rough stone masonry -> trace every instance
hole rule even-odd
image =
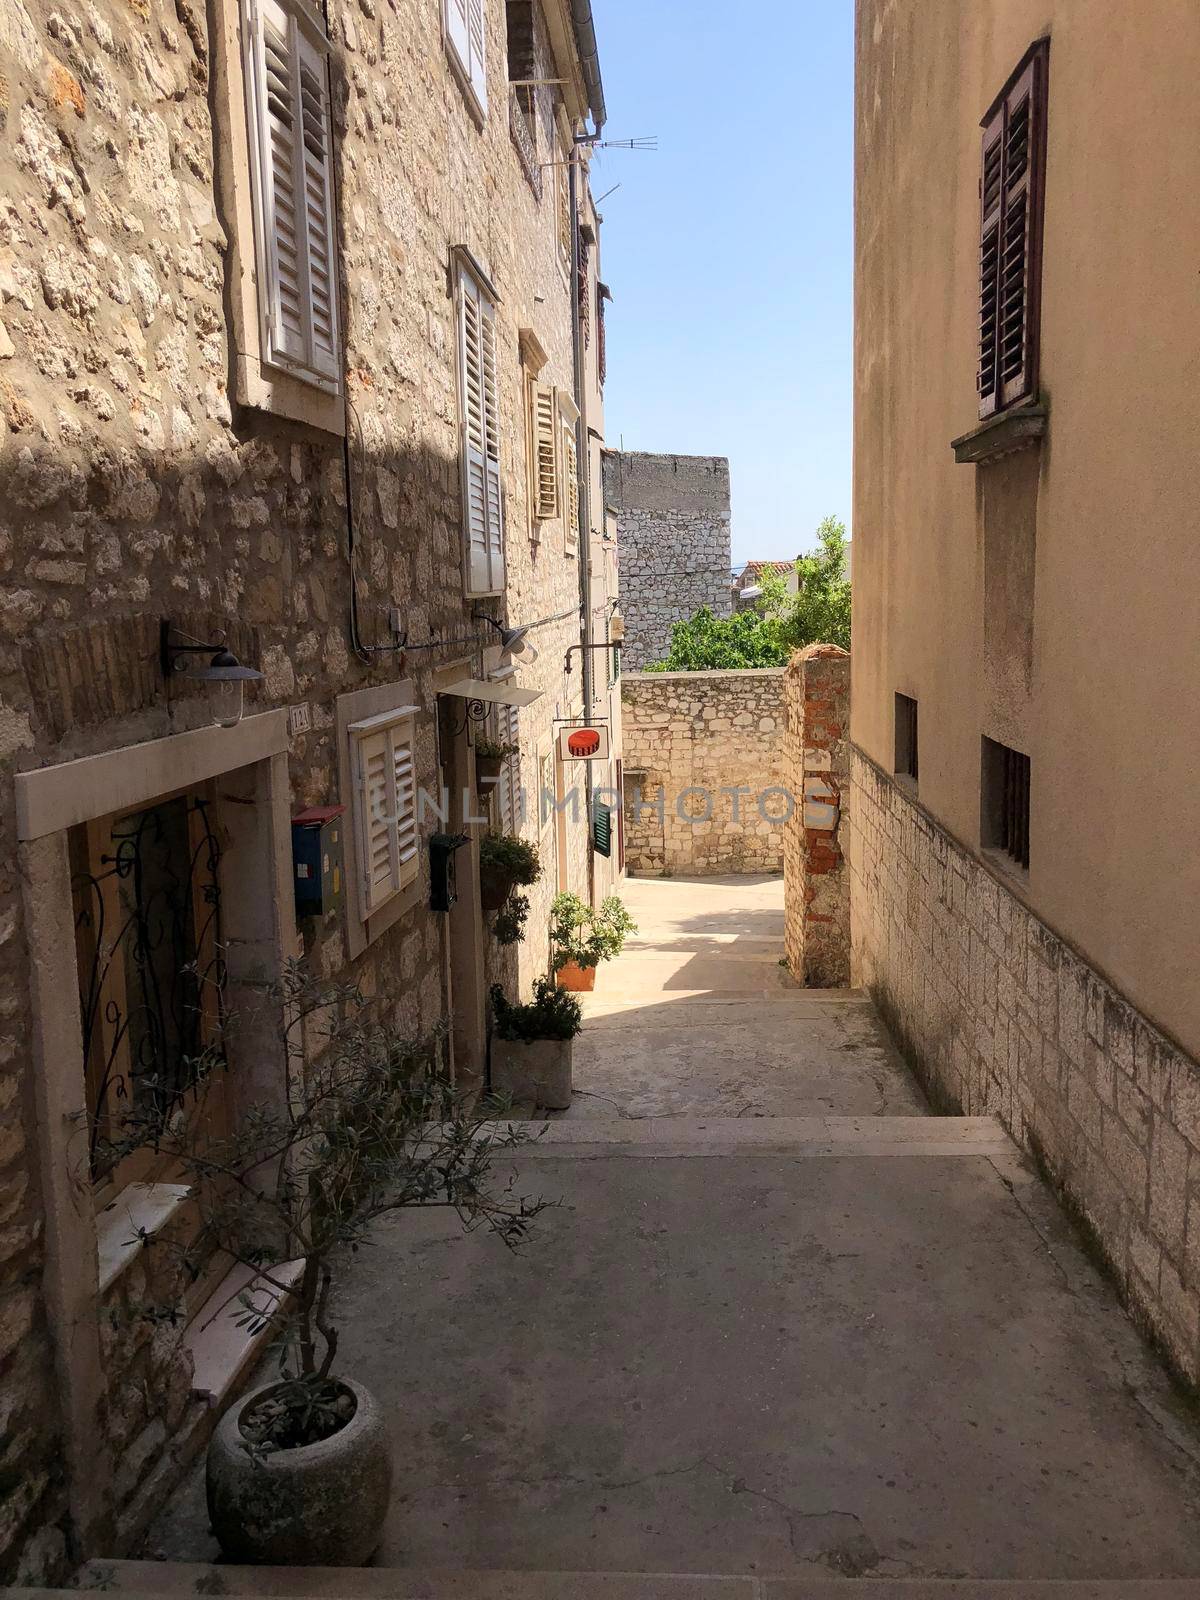
[[[729,464],[727,458],[605,451],[604,486],[606,508],[616,515],[619,564],[626,635],[622,653],[626,668],[637,671],[666,657],[672,626],[706,605],[718,616],[730,615],[731,529]]]

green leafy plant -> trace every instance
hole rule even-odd
[[[493,986],[490,992],[496,1033],[499,1038],[512,1041],[530,1042],[547,1039],[570,1040],[578,1034],[582,1026],[582,1008],[575,996],[561,989],[547,977],[540,977],[535,981],[533,1001],[524,1004],[509,1002],[500,986]]]
[[[573,893],[565,892],[556,896],[551,906],[550,934],[553,970],[557,972],[570,961],[584,969],[595,967],[602,961],[614,958],[620,953],[629,934],[637,931],[636,925],[618,896],[608,896],[596,910]]]
[[[497,741],[482,735],[475,740],[474,748],[477,761],[481,759],[493,761],[503,760],[519,753],[519,746],[513,743]]]
[[[846,576],[846,541],[844,524],[836,517],[825,517],[817,531],[817,549],[796,559],[797,593],[791,594],[779,573],[765,573],[761,579],[762,595],[751,607],[727,617],[717,617],[707,606],[673,626],[668,656],[644,670],[669,672],[761,668],[786,665],[792,654],[812,642],[832,643],[849,650],[851,638],[851,585]]]
[[[516,836],[490,832],[483,835],[480,841],[480,871],[506,878],[513,885],[528,886],[538,881],[543,873],[537,846]]]
[[[173,1293],[195,1281],[218,1251],[255,1272],[255,1284],[226,1303],[241,1327],[275,1333],[280,1380],[244,1419],[245,1446],[256,1456],[316,1441],[338,1431],[353,1413],[353,1398],[337,1376],[338,1331],[330,1302],[336,1272],[344,1270],[378,1218],[409,1207],[449,1206],[467,1228],[485,1226],[515,1248],[544,1204],[496,1183],[491,1170],[495,1152],[525,1141],[520,1126],[496,1128],[460,1098],[444,1065],[441,1034],[419,1043],[407,1040],[386,1022],[375,1021],[354,986],[318,983],[294,963],[272,1001],[280,1022],[281,1058],[292,1064],[293,1079],[279,1103],[254,1103],[243,1110],[231,1135],[207,1134],[195,1117],[130,1114],[111,1153],[118,1158],[151,1143],[191,1187],[198,1227],[184,1239],[136,1233],[146,1250],[171,1253]],[[175,1305],[146,1307],[147,1320],[182,1320]],[[201,1062],[201,1095],[224,1064]],[[280,1269],[298,1260],[303,1266],[295,1286]]]
[[[492,927],[493,936],[499,944],[507,946],[522,942],[525,937],[525,925],[529,916],[530,904],[527,896],[515,893],[510,895],[501,910],[496,914]]]

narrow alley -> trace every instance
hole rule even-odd
[[[1055,1200],[993,1119],[931,1117],[863,996],[793,989],[778,961],[781,917],[779,880],[631,881],[628,898],[641,932],[600,976],[579,1045],[576,1105],[518,1159],[518,1187],[558,1201],[514,1259],[493,1236],[461,1233],[442,1213],[406,1214],[384,1227],[348,1278],[343,1313],[353,1367],[381,1400],[392,1429],[398,1480],[377,1566],[406,1573],[306,1574],[172,1565],[215,1560],[197,1473],[150,1536],[155,1563],[94,1565],[93,1574],[136,1590],[192,1593],[207,1580],[227,1592],[411,1596],[812,1597],[842,1578],[891,1579],[878,1596],[932,1596],[920,1579],[1028,1580],[1001,1591],[1012,1600],[1047,1596],[1042,1580],[1111,1580],[1052,1591],[1070,1597],[1196,1594],[1196,1583],[1136,1583],[1164,1570],[1200,1579],[1200,1439],[1162,1372],[1079,1245]],[[1000,1591],[969,1584],[945,1591],[961,1598]]]

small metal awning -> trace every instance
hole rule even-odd
[[[488,681],[471,678],[466,678],[439,689],[441,696],[452,696],[489,703],[519,707],[530,705],[542,697],[543,691],[524,687],[507,681]]]

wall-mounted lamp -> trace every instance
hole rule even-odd
[[[502,652],[511,656],[519,656],[524,664],[533,664],[538,659],[539,653],[528,637],[531,630],[529,626],[513,628],[506,627],[495,619],[477,611],[472,614],[474,620],[486,622],[499,632]]]
[[[261,681],[264,675],[256,669],[242,665],[235,654],[225,644],[199,642],[182,635],[168,622],[162,622],[160,655],[163,674],[169,681],[173,676],[185,675],[188,679],[210,686],[216,721],[222,727],[234,727],[241,719],[244,707],[244,690],[246,682]]]

